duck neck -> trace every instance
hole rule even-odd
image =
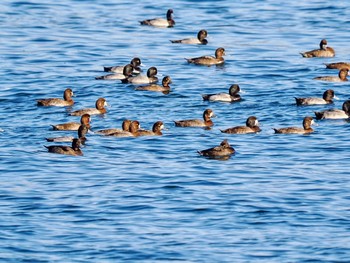
[[[312,130],[311,125],[311,124],[307,122],[303,124],[304,130]]]
[[[64,96],[64,100],[67,101],[72,101],[72,98],[70,93],[66,93],[65,91],[63,98]]]

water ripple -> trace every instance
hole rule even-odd
[[[303,117],[323,109],[340,108],[344,100],[349,99],[347,83],[315,83],[314,76],[337,74],[325,68],[324,63],[346,60],[348,52],[346,34],[337,28],[347,28],[350,13],[345,2],[326,3],[316,0],[306,2],[250,1],[234,4],[227,0],[214,1],[178,0],[171,2],[135,2],[131,9],[129,1],[79,1],[65,0],[55,3],[4,0],[2,6],[2,43],[0,53],[3,62],[0,98],[0,171],[3,179],[0,188],[0,206],[3,212],[0,221],[0,261],[9,262],[170,262],[347,262],[349,258],[349,187],[348,164],[350,159],[348,138],[350,122],[341,120],[320,121],[311,135],[274,135],[272,127],[301,126]],[[92,130],[121,126],[123,119],[138,119],[144,129],[150,129],[155,121],[162,120],[167,128],[162,137],[128,138],[112,138],[90,133],[81,158],[46,153],[46,137],[65,135],[75,136],[75,132],[53,132],[51,125],[80,119],[68,115],[71,110],[94,106],[97,97],[105,97],[111,106],[103,116],[92,116]],[[117,81],[98,81],[94,78],[104,74],[103,66],[129,63],[131,58],[137,56],[142,59],[144,73],[151,65],[158,68],[160,79],[168,74],[173,81],[169,95],[134,91],[134,85],[125,85]],[[211,108],[217,114],[212,130],[175,128],[173,120],[200,118],[205,108]],[[196,151],[217,145],[226,138],[236,150],[236,154],[224,162],[200,157]],[[339,98],[332,106],[296,107],[294,96],[318,96],[331,87]],[[69,87],[74,91],[76,104],[70,109],[37,107],[35,99],[49,97],[62,97],[62,90]],[[219,67],[201,67],[187,63],[184,58],[213,54],[218,46],[226,47],[226,64]],[[213,103],[202,100],[201,94],[224,92],[235,82],[242,88],[242,101],[238,103]],[[258,117],[262,130],[259,134],[241,135],[222,134],[220,129],[244,124],[250,114]],[[314,49],[323,37],[338,51],[335,58],[303,59],[298,52]],[[164,29],[138,25],[141,19],[164,16],[167,8],[174,8],[175,27]],[[195,36],[201,28],[208,29],[208,46],[173,45],[169,40]]]

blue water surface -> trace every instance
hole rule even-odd
[[[321,75],[336,75],[338,71],[326,69],[323,63],[349,61],[349,4],[345,1],[259,1],[205,0],[143,1],[107,0],[17,1],[3,0],[0,9],[0,56],[2,64],[0,68],[0,175],[0,261],[5,262],[350,262],[350,188],[349,165],[350,161],[349,122],[344,120],[320,121],[311,135],[275,135],[272,128],[302,125],[302,119],[316,111],[332,108],[341,108],[343,101],[349,98],[349,84],[318,82],[312,78]],[[92,116],[92,130],[121,126],[124,118],[140,120],[142,128],[150,129],[155,121],[162,120],[167,128],[160,137],[112,138],[90,133],[81,158],[48,153],[44,145],[50,145],[44,138],[76,133],[52,131],[51,125],[80,119],[67,115],[71,109],[54,107],[37,107],[35,99],[61,96],[66,87],[72,88],[76,96],[73,110],[93,106],[97,98],[104,96],[111,106],[105,116]],[[135,56],[141,57],[144,71],[151,66],[157,66],[159,79],[169,74],[173,81],[169,95],[135,91],[133,86],[114,81],[95,80],[96,76],[104,75],[103,66],[125,65]],[[241,85],[243,101],[235,104],[204,102],[200,94],[224,92],[234,83]],[[205,108],[212,108],[216,116],[212,130],[174,127],[174,120],[200,118]],[[221,67],[204,67],[187,64],[184,58],[213,54],[218,46],[226,49],[226,63]],[[205,159],[196,152],[217,145],[226,138],[236,150],[236,154],[226,161]],[[296,107],[294,97],[320,96],[328,88],[334,89],[339,100],[328,106]],[[262,130],[259,134],[241,135],[222,134],[219,130],[244,124],[247,116],[258,116]],[[323,37],[337,51],[334,58],[303,59],[298,52],[315,49]],[[138,21],[155,17],[164,17],[168,8],[174,9],[175,28],[156,28],[140,25]],[[200,46],[172,44],[169,40],[196,36],[200,29],[208,30],[208,45]]]

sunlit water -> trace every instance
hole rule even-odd
[[[170,7],[167,1],[58,1],[49,4],[44,1],[5,1],[0,6],[1,37],[0,54],[1,59],[0,158],[1,183],[0,188],[0,260],[6,262],[110,262],[133,261],[240,262],[348,262],[350,257],[349,166],[350,156],[349,123],[345,121],[319,121],[312,135],[274,135],[272,127],[301,126],[303,117],[327,108],[340,108],[344,100],[349,98],[349,84],[317,82],[311,78],[322,75],[336,75],[337,71],[325,69],[324,62],[349,61],[349,25],[350,9],[346,1],[246,1],[172,1]],[[45,137],[76,134],[52,131],[50,124],[80,120],[67,114],[72,109],[36,107],[35,99],[60,96],[68,86],[76,93],[74,109],[93,107],[97,97],[105,97],[111,106],[103,117],[92,117],[93,130],[119,126],[125,118],[140,120],[143,128],[149,129],[156,120],[163,120],[167,129],[162,137],[112,138],[89,133],[83,157],[71,157],[47,153]],[[172,92],[168,95],[140,92],[118,81],[98,81],[93,78],[104,74],[103,66],[126,64],[135,56],[141,57],[145,70],[152,65],[158,68],[160,79],[168,74],[173,79]],[[243,101],[233,104],[204,102],[199,94],[225,92],[233,82],[241,85]],[[217,145],[226,137],[238,153],[226,161],[211,160],[200,157],[196,151]],[[217,116],[212,130],[174,127],[173,120],[200,118],[205,108],[212,108]],[[320,96],[328,88],[333,88],[339,99],[331,106],[296,107],[293,96]],[[204,67],[187,64],[184,58],[212,54],[220,45],[226,49],[226,64],[222,67]],[[249,115],[257,116],[262,126],[262,133],[251,135],[224,135],[219,130],[243,124]],[[337,51],[335,59],[304,59],[298,52],[314,49],[323,37]],[[163,29],[139,25],[138,21],[154,17],[164,17],[168,8],[174,8],[175,27]],[[169,40],[195,36],[201,28],[209,31],[208,46],[173,45]]]

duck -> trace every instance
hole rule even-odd
[[[350,115],[350,100],[347,100],[343,103],[341,111],[340,109],[331,109],[319,112],[315,112],[315,115],[317,120],[328,119],[348,119]]]
[[[84,114],[81,116],[80,123],[76,122],[71,122],[54,125],[50,125],[53,127],[53,130],[68,131],[77,131],[82,124],[86,125],[88,128],[89,130],[90,128],[90,124],[91,118],[90,114]]]
[[[72,89],[68,88],[64,90],[63,99],[57,98],[53,98],[41,99],[37,100],[37,105],[40,106],[56,106],[60,107],[71,106],[74,104],[72,97],[74,95]]]
[[[232,147],[230,145],[227,139],[224,139],[220,144],[219,146],[214,146],[216,147],[210,148],[205,150],[197,151],[199,155],[211,158],[220,158],[218,159],[224,158],[224,159],[228,158],[232,155],[235,154],[235,149]]]
[[[325,64],[326,66],[326,68],[331,69],[338,69],[340,70],[344,68],[350,70],[350,63],[348,62],[337,62],[333,63]]]
[[[109,135],[113,133],[120,132],[128,132],[130,127],[130,125],[132,121],[128,119],[125,119],[122,123],[122,129],[114,128],[105,129],[96,131],[95,133],[105,135]]]
[[[184,120],[174,121],[176,127],[210,127],[214,125],[211,119],[213,117],[215,117],[214,112],[210,109],[206,109],[203,113],[203,120],[196,119]]]
[[[211,101],[230,102],[236,102],[241,100],[241,96],[237,93],[240,92],[240,88],[239,85],[235,84],[232,84],[229,89],[229,93],[225,93],[209,94],[203,94],[202,97],[204,101]]]
[[[158,121],[154,123],[151,131],[147,130],[140,130],[137,132],[137,136],[161,136],[162,134],[162,129],[164,129],[164,125],[162,121]]]
[[[203,29],[199,31],[197,35],[197,38],[188,38],[177,40],[169,40],[173,43],[190,44],[197,44],[206,45],[208,42],[206,38],[208,34],[206,30]]]
[[[158,79],[156,76],[158,72],[157,68],[155,67],[150,67],[147,71],[147,75],[142,75],[140,74],[136,76],[130,76],[125,78],[121,80],[123,84],[124,83],[141,84],[150,84],[155,83],[159,80]]]
[[[104,114],[108,111],[104,108],[108,105],[105,99],[103,98],[98,98],[95,104],[95,108],[88,108],[75,111],[71,112],[70,115],[73,116],[81,116],[87,113],[88,114],[93,115]]]
[[[333,48],[332,47],[328,47],[327,44],[328,44],[326,39],[322,39],[319,45],[320,45],[320,48],[318,49],[313,50],[305,52],[301,52],[300,54],[304,57],[306,58],[317,57],[333,57],[335,56],[335,52]]]
[[[298,106],[303,105],[318,105],[331,104],[333,103],[333,99],[335,96],[334,90],[330,89],[328,89],[323,93],[323,97],[321,98],[308,97],[306,98],[299,98],[295,97],[296,103]]]
[[[339,71],[338,76],[327,76],[315,77],[314,80],[328,81],[335,82],[343,82],[348,81],[347,77],[349,74],[349,70],[344,68]]]
[[[198,65],[204,65],[208,66],[215,65],[220,65],[224,63],[225,61],[223,57],[225,54],[225,49],[221,47],[219,48],[217,48],[215,52],[215,57],[211,56],[204,56],[192,58],[184,58],[186,59],[188,63],[190,63]]]
[[[74,138],[72,141],[72,146],[65,146],[59,145],[45,146],[48,150],[48,152],[52,153],[77,156],[82,156],[83,154],[83,153],[80,148],[81,144],[81,142],[78,138]]]
[[[136,120],[135,120],[131,122],[129,129],[129,131],[120,131],[108,134],[108,136],[121,137],[137,137],[140,127],[140,122]]]
[[[129,64],[126,64],[123,69],[123,73],[117,73],[109,74],[102,76],[95,77],[96,80],[117,80],[115,79],[121,80],[132,76],[133,70],[134,69],[133,65]]]
[[[130,63],[133,67],[133,74],[139,74],[141,71],[141,67],[140,69],[141,63],[141,59],[137,57],[134,57],[130,62]],[[104,66],[104,72],[108,72],[119,73],[123,74],[125,66]]]
[[[315,124],[314,120],[312,117],[308,116],[303,119],[303,128],[297,127],[291,127],[281,128],[277,129],[273,128],[275,132],[275,133],[282,134],[306,134],[314,132],[314,131],[311,127],[311,125]]]
[[[230,128],[223,130],[219,130],[223,133],[236,134],[241,134],[256,133],[261,131],[260,127],[259,129],[259,124],[258,120],[255,116],[251,116],[247,118],[246,122],[246,126],[238,126]]]
[[[144,91],[149,91],[162,92],[165,94],[169,94],[170,92],[170,88],[169,84],[173,83],[172,82],[172,78],[171,80],[170,76],[165,76],[162,80],[162,86],[155,84],[151,84],[149,85],[136,87],[135,90]]]
[[[83,124],[81,124],[78,130],[78,137],[83,145],[86,141],[86,134],[87,134],[89,129],[87,125]],[[73,136],[62,136],[58,137],[51,137],[45,139],[49,142],[72,142],[74,138]]]
[[[173,27],[175,24],[175,22],[172,16],[173,14],[173,9],[168,9],[166,15],[166,19],[160,18],[147,19],[142,21],[139,21],[141,25],[147,25],[157,27]]]

